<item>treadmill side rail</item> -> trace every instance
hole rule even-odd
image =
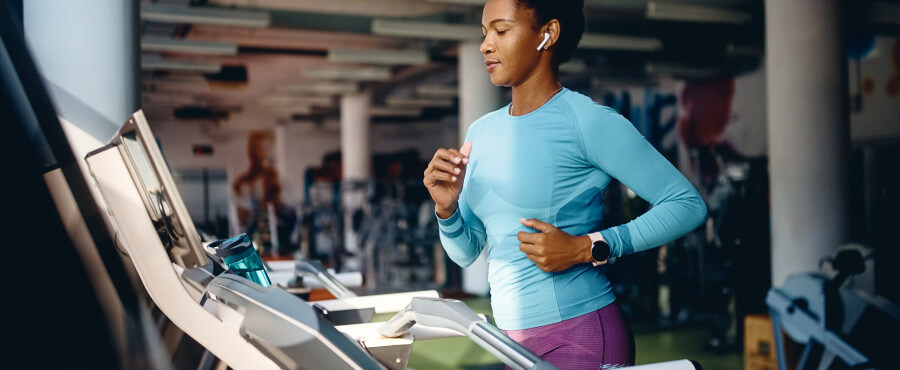
[[[342,284],[331,274],[323,266],[320,261],[304,260],[296,261],[296,272],[301,275],[307,275],[312,276],[321,282],[324,287],[338,299],[357,297],[357,295],[348,289]]]
[[[314,308],[282,289],[273,286],[263,287],[239,276],[228,274],[222,274],[211,281],[206,289],[209,298],[243,315],[239,325],[239,332],[243,337],[276,362],[282,368],[338,369],[380,369],[385,368],[362,349],[359,345],[337,330],[330,322],[318,315]]]

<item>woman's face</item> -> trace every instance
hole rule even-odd
[[[482,26],[484,37],[480,49],[485,58],[486,66],[493,84],[500,86],[516,86],[526,79],[537,66],[542,52],[550,52],[550,50],[536,51],[543,39],[540,35],[540,31],[534,29],[534,16],[531,10],[517,6],[516,0],[488,0],[483,9]]]

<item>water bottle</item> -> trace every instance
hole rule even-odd
[[[229,271],[246,278],[264,287],[272,284],[264,268],[262,261],[254,248],[252,243],[249,237],[245,232],[233,238],[214,241],[207,246],[216,256],[222,258]]]

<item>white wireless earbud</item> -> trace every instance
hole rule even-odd
[[[544,34],[544,38],[540,45],[537,48],[538,51],[540,51],[548,41],[550,37],[550,34],[545,32]]]

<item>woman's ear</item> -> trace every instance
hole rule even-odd
[[[550,37],[544,47],[548,49],[555,46],[559,38],[560,32],[560,25],[558,19],[552,19],[542,28],[545,28],[541,31],[541,35],[543,38],[543,33],[549,33]]]

